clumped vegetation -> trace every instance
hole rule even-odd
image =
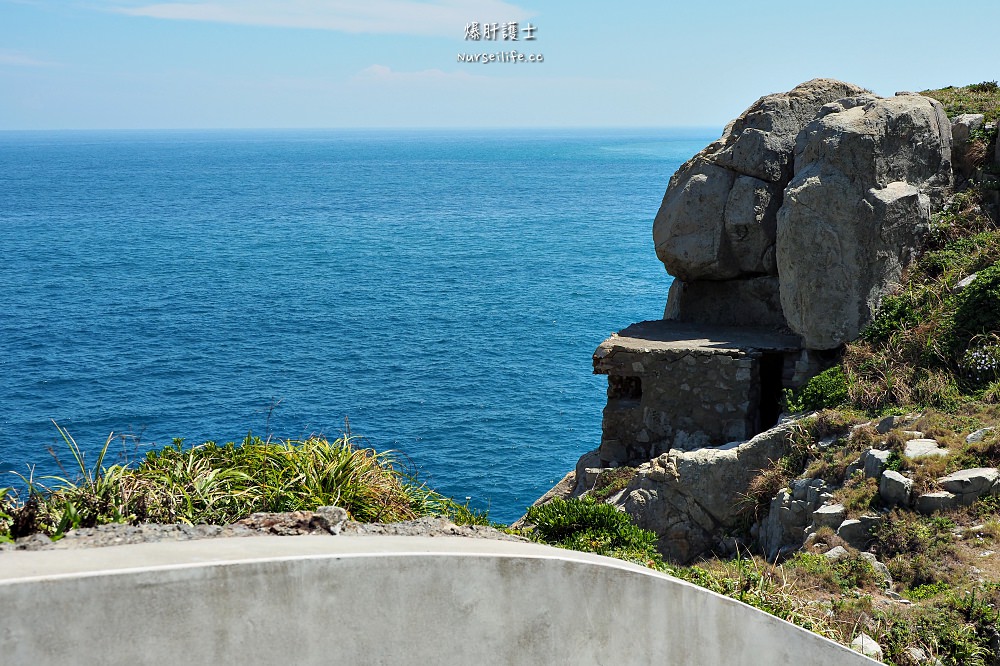
[[[613,506],[589,498],[564,500],[557,498],[546,504],[530,507],[524,520],[533,527],[527,533],[533,539],[559,547],[610,556],[661,570],[664,566],[662,558],[657,550],[657,538],[654,533],[637,527],[629,516]]]
[[[394,522],[429,515],[448,515],[461,522],[483,522],[484,518],[425,487],[390,454],[359,446],[357,438],[348,434],[332,441],[319,436],[300,441],[272,442],[249,436],[241,443],[209,443],[185,448],[180,441],[159,450],[150,451],[137,465],[104,463],[110,439],[92,466],[87,465],[82,451],[67,431],[59,428],[76,464],[75,475],[25,480],[24,500],[12,488],[0,489],[0,540],[9,540],[39,532],[58,538],[68,530],[110,523],[158,523],[231,524],[253,513],[310,510],[329,504],[345,507],[351,519],[366,522]]]
[[[936,99],[941,102],[946,112],[949,117],[967,113],[979,113],[984,114],[988,122],[997,122],[1000,118],[1000,87],[996,81],[986,81],[979,83],[961,87],[948,86],[940,89],[924,91],[920,94]]]
[[[899,290],[885,299],[882,307],[859,341],[847,346],[842,364],[849,401],[855,406],[873,413],[918,406],[952,411],[971,401],[994,403],[1000,400],[1000,227],[985,210],[982,192],[974,188],[959,194],[936,219],[928,247],[909,269]],[[841,395],[826,393],[827,400]]]

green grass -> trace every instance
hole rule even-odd
[[[958,87],[950,86],[940,89],[923,91],[921,94],[940,101],[949,117],[967,113],[983,113],[988,122],[995,122],[1000,120],[1000,88],[995,81],[986,81],[981,83]]]
[[[138,465],[104,465],[109,439],[93,465],[86,465],[83,453],[68,432],[59,428],[75,463],[75,475],[29,479],[26,498],[22,503],[10,490],[0,492],[0,538],[15,538],[37,532],[57,537],[72,529],[110,523],[143,523],[231,524],[255,512],[277,512],[312,510],[329,504],[344,507],[351,519],[363,522],[394,522],[429,515],[447,515],[460,522],[485,523],[487,518],[438,494],[420,483],[391,454],[358,445],[358,439],[348,434],[334,440],[318,437],[297,441],[272,442],[249,436],[241,443],[208,443],[186,448],[179,442],[149,453]]]

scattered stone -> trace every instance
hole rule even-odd
[[[880,497],[885,504],[889,506],[893,506],[897,505],[908,506],[910,502],[913,484],[913,480],[908,478],[893,470],[886,470],[882,475],[879,482],[879,493]]]
[[[995,554],[995,551],[991,550],[986,550],[979,554],[979,558],[984,558],[989,557]]]
[[[922,494],[916,500],[915,507],[918,512],[927,515],[952,508],[959,505],[959,500],[955,494],[945,491],[941,491]]]
[[[824,556],[829,562],[835,562],[849,555],[849,551],[843,546],[836,546],[825,553]]]
[[[845,481],[850,479],[859,472],[863,472],[864,466],[862,462],[862,458],[858,457],[849,464],[845,469],[845,475],[844,477]]]
[[[984,427],[973,432],[966,437],[966,443],[974,443],[982,441],[988,433],[993,431],[996,427]]]
[[[883,659],[883,651],[876,641],[865,633],[861,633],[851,642],[851,648],[873,659],[880,661]]]
[[[890,572],[885,564],[879,561],[873,553],[867,552],[861,552],[860,556],[868,562],[876,573],[881,578],[882,586],[883,588],[888,589],[892,586],[893,580]]]
[[[952,289],[953,293],[959,293],[972,284],[978,276],[978,273],[974,273],[957,282]]]
[[[904,448],[904,455],[912,459],[917,459],[922,457],[937,456],[945,456],[949,454],[949,449],[939,447],[938,443],[935,439],[918,438],[906,441]]]
[[[952,119],[953,158],[956,168],[965,179],[973,175],[976,168],[976,163],[969,154],[969,139],[972,132],[983,127],[985,119],[983,114],[962,114]]]
[[[16,550],[38,550],[45,549],[54,543],[51,538],[44,534],[36,533],[16,540],[15,544]]]
[[[965,505],[970,504],[983,495],[994,492],[1000,477],[1000,471],[996,468],[972,468],[958,471],[938,479],[938,485],[945,490],[958,496],[960,502]]]
[[[924,438],[925,434],[921,431],[909,430],[903,430],[900,434],[908,439],[920,439]]]
[[[835,533],[852,547],[858,550],[863,550],[868,547],[872,539],[870,530],[868,525],[857,519],[848,519],[843,521]]]
[[[508,534],[491,527],[479,525],[456,525],[447,519],[439,517],[425,517],[418,519],[396,523],[361,523],[350,521],[344,525],[341,532],[341,536],[458,536],[471,538],[492,539],[511,541],[527,541],[527,539]]]
[[[348,517],[345,509],[338,507],[321,507],[315,511],[298,511],[282,513],[255,513],[237,523],[253,530],[284,536],[321,533],[339,534]]]
[[[886,468],[887,464],[892,452],[888,450],[870,449],[862,455],[861,459],[864,471],[866,477],[878,479]]]
[[[985,117],[983,114],[960,114],[952,119],[952,135],[954,148],[964,147],[967,142],[972,131],[979,129],[984,125]]]
[[[898,415],[888,416],[884,417],[875,424],[876,433],[883,435],[887,434],[897,427],[914,422],[920,416],[916,414],[909,414],[904,416]]]
[[[842,523],[846,517],[846,510],[842,503],[822,505],[812,513],[812,529],[814,530],[824,526],[834,528],[838,527]]]

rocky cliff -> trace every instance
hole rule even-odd
[[[579,496],[591,492],[604,471],[621,466],[636,468],[626,484],[606,498],[659,535],[661,552],[680,563],[724,545],[724,534],[745,518],[745,502],[752,479],[792,448],[796,423],[777,424],[781,391],[798,386],[835,360],[841,346],[859,335],[918,251],[930,227],[932,211],[950,195],[954,183],[952,126],[939,101],[908,92],[884,99],[852,84],[817,78],[786,92],[763,97],[727,126],[721,138],[690,159],[671,178],[652,229],[656,253],[674,279],[662,319],[634,325],[603,342],[594,355],[595,371],[610,377],[601,446],[582,457],[575,470],[550,495]]]
[[[931,207],[948,194],[951,184],[951,126],[939,102],[906,92],[884,99],[853,85],[828,79],[815,79],[786,92],[761,98],[728,126],[722,137],[684,164],[671,179],[652,229],[657,255],[675,278],[664,318],[741,326],[787,327],[801,336],[804,349],[832,349],[856,336],[911,258],[929,223]]]

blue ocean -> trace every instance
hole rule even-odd
[[[146,449],[183,437],[185,444],[243,439],[248,433],[279,438],[339,435],[346,425],[376,449],[392,449],[431,487],[510,522],[599,442],[606,379],[592,374],[591,353],[608,334],[632,322],[661,316],[670,280],[652,251],[651,224],[670,175],[682,162],[718,135],[718,129],[686,130],[0,132],[0,468],[38,477],[60,472],[49,449],[70,458],[51,420],[66,428],[92,459],[113,432],[112,456],[140,457]],[[17,485],[17,477],[5,471],[0,485]]]

